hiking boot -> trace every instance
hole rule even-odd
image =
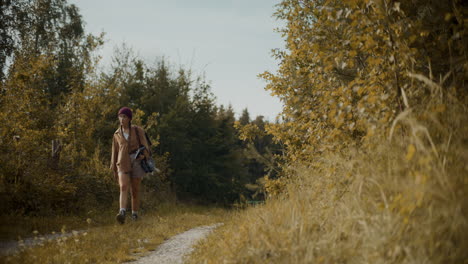
[[[139,217],[138,216],[137,214],[133,214],[132,213],[131,218],[133,221],[137,221]]]
[[[119,212],[116,216],[117,223],[118,221],[120,224],[124,224],[125,222],[125,211],[123,211]]]

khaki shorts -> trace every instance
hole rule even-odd
[[[130,158],[132,162],[132,170],[129,174],[130,177],[133,178],[143,178],[145,175],[146,174],[144,170],[142,169],[141,164],[141,160],[135,160],[135,154],[131,154],[130,157]],[[119,172],[119,174],[122,174],[124,172]]]

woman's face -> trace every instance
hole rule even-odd
[[[129,123],[130,119],[124,114],[119,114],[118,117],[119,121],[121,126],[127,127]]]

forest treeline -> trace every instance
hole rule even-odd
[[[195,199],[207,202],[227,205],[250,199],[264,199],[258,183],[265,175],[275,177],[273,155],[281,152],[280,146],[272,142],[272,136],[264,133],[267,122],[262,116],[251,118],[246,108],[237,120],[231,106],[218,106],[205,78],[193,75],[189,68],[171,66],[164,58],[153,64],[146,63],[124,45],[116,50],[110,68],[106,70],[99,70],[99,57],[96,53],[104,43],[104,34],[97,36],[87,34],[78,8],[64,0],[21,0],[1,2],[0,25],[1,44],[0,63],[1,72],[0,103],[0,194],[2,201],[2,213],[46,214],[52,211],[75,212],[98,205],[107,206],[116,200],[118,189],[109,168],[112,135],[118,126],[116,112],[124,105],[134,110],[133,124],[144,127],[153,144],[152,151],[161,172],[144,179],[145,190],[152,196],[167,200],[175,194],[180,199]],[[248,141],[241,141],[236,127],[248,126],[257,130],[257,134]]]

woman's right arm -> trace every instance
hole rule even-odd
[[[115,178],[116,176],[117,178],[117,168],[116,164],[118,156],[118,144],[115,138],[115,134],[113,137],[112,147],[111,158],[111,167],[110,167],[113,172]]]

